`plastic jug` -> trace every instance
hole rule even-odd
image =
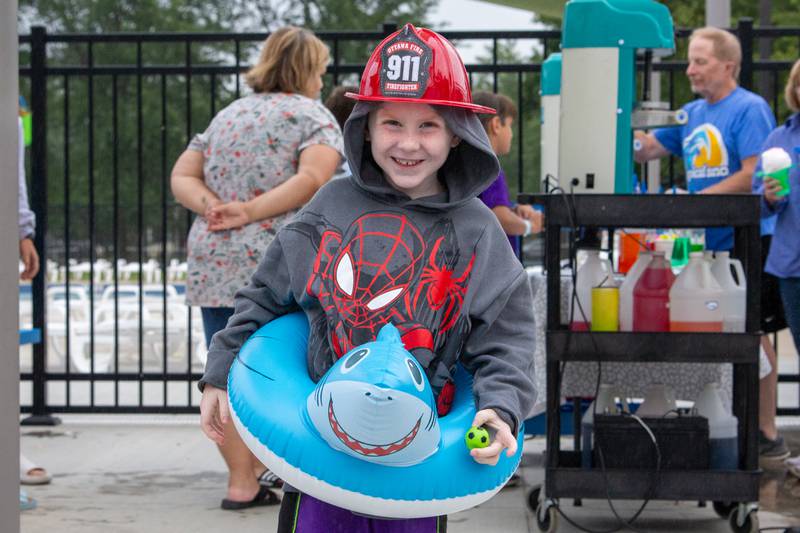
[[[592,315],[591,302],[592,288],[600,285],[612,275],[612,268],[609,259],[601,259],[599,249],[587,250],[586,259],[577,271],[576,278],[575,303],[571,297],[570,302],[574,307],[571,311],[572,321],[571,326],[572,331],[584,331],[589,330]]]
[[[738,419],[726,409],[722,400],[721,391],[717,383],[707,383],[695,402],[695,409],[699,415],[707,418],[709,423],[710,465],[711,469],[723,469],[730,470],[738,468]]]
[[[635,413],[641,417],[655,417],[659,418],[668,415],[677,416],[677,406],[674,391],[665,385],[660,383],[653,383],[646,388],[644,400]]]
[[[641,251],[636,261],[628,272],[620,287],[619,298],[619,331],[633,331],[633,319],[634,291],[636,284],[651,260],[652,256],[650,251]]]
[[[669,292],[675,277],[671,270],[670,263],[666,260],[663,252],[652,252],[652,258],[637,282],[634,291],[634,297],[633,330],[650,332],[669,331]]]
[[[681,273],[676,279],[669,293],[669,299],[670,331],[679,332],[718,332],[722,331],[723,322],[722,301],[724,294],[722,289],[711,271],[711,267],[700,252],[692,252],[690,256],[689,262]]]
[[[746,280],[741,261],[730,258],[730,253],[726,251],[717,253],[711,268],[712,273],[723,290],[722,306],[723,322],[723,331],[730,332],[745,332],[746,304]],[[732,275],[731,266],[736,270],[736,278]]]
[[[620,394],[618,388],[613,384],[601,383],[599,389],[597,397],[589,406],[582,417],[581,424],[581,465],[585,468],[591,468],[592,464],[593,434],[593,427],[594,415],[595,409],[598,414],[618,414],[620,411],[615,398],[619,398],[625,411],[630,412],[627,399]]]

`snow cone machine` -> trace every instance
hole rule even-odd
[[[665,103],[649,101],[649,85],[652,57],[671,55],[675,48],[672,18],[667,7],[653,0],[571,0],[565,6],[562,31],[561,53],[549,56],[543,65],[542,84],[542,181],[550,174],[559,177],[559,184],[567,190],[588,193],[631,193],[633,189],[633,130],[685,124],[687,118],[683,110],[671,111]],[[641,101],[637,101],[636,56],[644,57],[645,70]]]

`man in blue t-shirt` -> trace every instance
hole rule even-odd
[[[701,97],[683,106],[689,121],[681,127],[659,129],[649,134],[636,132],[639,149],[634,152],[635,160],[639,163],[673,154],[681,156],[684,162],[689,192],[703,194],[750,193],[756,164],[765,140],[775,126],[773,113],[764,98],[738,86],[737,81],[741,63],[741,47],[737,38],[727,31],[716,28],[707,27],[694,30],[689,41],[687,74],[693,92]],[[769,338],[764,334],[760,343],[773,369],[761,381],[759,404],[759,451],[761,459],[779,459],[788,456],[788,451],[775,426],[775,399],[777,384],[776,355]],[[786,326],[782,308],[768,274],[762,274],[762,331],[770,333]],[[706,249],[718,251],[731,250],[733,246],[733,232],[731,228],[706,228]],[[762,252],[768,250],[774,221],[767,218],[762,224]]]
[[[636,138],[642,145],[635,153],[636,162],[643,162],[673,154],[683,157],[689,192],[705,194],[747,193],[751,191],[752,178],[760,149],[767,136],[775,126],[775,120],[767,102],[761,97],[738,86],[737,80],[741,62],[741,47],[736,37],[724,30],[713,28],[702,28],[694,31],[689,42],[687,75],[693,92],[702,97],[683,106],[689,121],[681,127],[659,129],[649,135],[637,131]],[[730,250],[733,246],[733,234],[731,228],[708,228],[706,232],[706,248],[713,250]]]

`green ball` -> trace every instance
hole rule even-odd
[[[490,439],[488,431],[482,427],[475,427],[473,426],[466,432],[465,437],[466,446],[470,450],[477,448],[484,448],[490,445]]]

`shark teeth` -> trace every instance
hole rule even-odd
[[[391,443],[378,445],[366,443],[358,440],[349,435],[341,426],[336,418],[331,395],[329,400],[328,411],[328,418],[331,428],[338,439],[350,449],[362,455],[378,457],[390,455],[399,451],[408,446],[415,438],[419,430],[421,423],[421,416],[417,421],[413,428],[402,438]]]

